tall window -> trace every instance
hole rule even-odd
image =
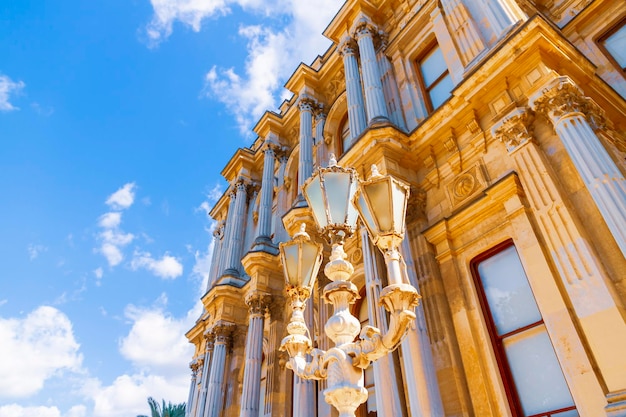
[[[625,17],[612,28],[604,35],[598,39],[598,42],[605,53],[618,68],[626,72],[626,17]]]
[[[558,361],[516,250],[511,242],[506,242],[472,261],[472,268],[479,292],[497,359],[514,417],[573,417],[578,415]]]
[[[347,114],[340,125],[339,135],[341,139],[341,144],[342,148],[340,154],[344,153],[352,146],[351,139],[350,130],[348,116],[347,118]]]
[[[447,100],[453,87],[453,84],[440,47],[436,43],[430,50],[417,61],[421,77],[421,85],[429,113],[436,109]]]

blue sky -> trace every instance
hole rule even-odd
[[[200,314],[199,297],[204,290],[211,250],[211,222],[206,212],[227,186],[218,175],[236,148],[246,146],[254,139],[250,130],[265,109],[275,109],[288,94],[282,86],[300,61],[309,63],[331,44],[320,34],[342,3],[336,0],[306,2],[299,0],[66,0],[59,2],[16,0],[0,4],[0,289],[0,417],[39,417],[132,416],[148,412],[146,396],[180,402],[187,400],[192,349],[183,336]]]

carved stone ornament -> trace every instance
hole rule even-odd
[[[426,199],[427,195],[426,192],[420,188],[416,187],[411,187],[409,199],[407,203],[406,218],[406,225],[410,224],[420,219],[425,218]]]
[[[268,309],[271,302],[271,295],[257,291],[254,291],[246,297],[245,301],[249,308],[250,315],[264,315]]]
[[[558,77],[550,82],[537,93],[529,98],[529,104],[537,113],[541,113],[547,116],[556,124],[562,117],[576,113],[580,113],[584,115],[591,126],[595,130],[605,128],[607,123],[602,110],[591,98],[585,96],[582,90],[568,77]]]
[[[479,162],[458,175],[446,184],[446,192],[453,208],[455,208],[469,201],[480,193],[487,185],[486,178]]]
[[[229,323],[219,323],[214,326],[212,330],[212,334],[214,334],[215,338],[215,344],[220,344],[229,345],[232,339],[233,333],[236,327],[236,325]]]
[[[534,115],[528,110],[524,108],[516,108],[506,116],[492,128],[492,136],[503,143],[506,147],[508,152],[511,153],[518,149],[522,145],[533,140],[533,127]]]
[[[341,56],[350,55],[355,55],[356,53],[357,48],[358,48],[355,40],[349,37],[344,37],[338,46],[338,50]]]
[[[307,111],[312,112],[318,107],[318,103],[312,98],[304,95],[298,100],[298,106],[301,112],[302,111]]]

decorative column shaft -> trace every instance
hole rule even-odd
[[[265,312],[267,308],[269,300],[269,295],[258,293],[254,293],[246,298],[246,303],[249,307],[249,325],[246,339],[245,356],[245,363],[241,404],[240,417],[257,417],[261,414],[259,408],[260,402],[260,388],[263,351],[263,337]]]
[[[365,93],[365,98],[367,117],[367,121],[369,125],[377,122],[389,120],[381,79],[381,76],[378,65],[374,45],[373,37],[375,30],[370,23],[363,19],[359,22],[355,31],[355,35],[359,48],[363,78],[363,85]]]
[[[274,177],[275,155],[274,144],[267,138],[264,145],[264,161],[260,201],[258,235],[255,241],[255,249],[265,250],[273,253],[277,253],[271,239],[272,205],[274,190]]]
[[[235,218],[236,194],[236,187],[231,187],[228,192],[229,198],[229,203],[227,215],[225,222],[222,249],[220,252],[219,269],[219,276],[224,275],[225,270],[227,267],[231,249],[231,239],[232,231],[235,226],[236,221]]]
[[[204,359],[202,371],[198,405],[196,413],[194,417],[201,417],[205,414],[205,409],[207,396],[207,392],[209,381],[209,375],[211,367],[211,360],[213,351],[214,343],[214,335],[210,333],[206,335],[206,346]]]
[[[528,100],[535,111],[545,113],[553,122],[555,129],[584,183],[596,204],[607,225],[624,256],[626,256],[626,179],[601,143],[591,127],[590,122],[596,126],[604,123],[600,108],[589,98],[584,96],[582,91],[567,77],[559,77],[549,83],[538,93]]]
[[[300,194],[301,188],[305,181],[310,177],[313,172],[313,127],[312,123],[313,117],[313,110],[316,106],[316,102],[312,99],[306,96],[302,96],[300,99],[298,104],[300,112],[300,131],[299,135],[300,149],[299,160],[298,183],[298,189]]]
[[[197,381],[196,381],[198,369],[198,363],[194,360],[190,366],[191,370],[192,370],[192,374],[188,399],[186,407],[185,417],[191,417],[193,408],[196,397],[197,387]]]
[[[395,125],[404,130],[407,130],[402,109],[401,100],[393,68],[389,59],[386,55],[385,52],[387,45],[387,35],[385,34],[380,36],[380,44],[377,51],[377,61],[381,78],[383,90],[383,93],[387,103],[387,107],[391,120]]]
[[[623,307],[613,298],[613,290],[609,287],[610,280],[585,237],[581,221],[568,208],[554,179],[555,177],[538,148],[533,142],[532,129],[532,116],[523,109],[517,108],[492,128],[493,135],[504,142],[517,165],[520,178],[551,257],[562,280],[562,285],[569,298],[597,367],[609,392],[626,392],[626,356],[621,353],[622,346],[626,346],[626,324],[620,311]],[[565,377],[573,378],[572,374]]]
[[[227,354],[231,341],[231,335],[235,325],[219,324],[212,329],[215,336],[214,350],[212,357],[212,362],[210,368],[210,373],[208,381],[208,385],[205,410],[203,417],[219,417],[223,406],[223,401],[225,396],[224,389],[225,371]]]
[[[354,41],[350,38],[345,38],[338,47],[339,51],[343,58],[347,96],[348,114],[348,118],[350,130],[350,138],[353,139],[360,135],[367,126],[364,109],[364,103],[359,70],[356,55],[356,46]]]
[[[446,19],[451,26],[452,32],[456,34],[455,38],[459,47],[459,52],[463,60],[466,65],[470,62],[481,52],[485,49],[485,45],[478,31],[475,26],[471,16],[463,3],[459,0],[442,0],[441,4],[443,8]]]
[[[383,335],[388,331],[388,324],[385,310],[378,302],[382,286],[380,279],[381,273],[381,266],[377,260],[376,253],[378,249],[374,247],[369,238],[366,227],[360,226],[361,243],[363,256],[366,291],[368,306],[368,316],[371,325],[380,329]],[[377,412],[379,416],[401,416],[403,412],[399,395],[401,391],[398,386],[392,353],[388,353],[372,363],[374,377]]]
[[[423,304],[416,308],[416,320],[415,325],[409,328],[407,336],[401,343],[404,375],[407,387],[410,411],[411,417],[420,417],[424,416],[435,417],[441,417],[445,415],[436,374],[431,348],[431,342],[427,331]],[[411,249],[408,233],[401,245],[401,252],[406,263],[409,282],[420,292],[416,271]]]
[[[326,163],[328,158],[326,154],[326,145],[324,135],[324,128],[327,114],[321,109],[318,109],[315,115],[315,134],[316,156],[316,160],[317,166],[324,166]]]
[[[477,3],[483,3],[483,9],[486,15],[490,25],[493,29],[497,38],[500,38],[511,25],[515,23],[517,19],[514,12],[507,3],[506,0],[482,0]]]
[[[227,245],[225,270],[223,274],[240,278],[241,260],[243,248],[244,232],[244,228],[246,216],[247,198],[247,184],[243,179],[239,179],[235,185],[236,191],[234,209],[234,213],[229,213],[229,221],[231,228],[228,242],[226,242]]]
[[[210,268],[206,291],[208,292],[213,286],[216,281],[219,277],[220,267],[220,263],[222,251],[222,240],[224,232],[224,225],[221,221],[215,228],[213,232],[213,251],[211,259],[211,268]]]

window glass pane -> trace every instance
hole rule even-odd
[[[514,245],[481,262],[478,266],[478,270],[498,335],[504,334],[541,320],[541,317]]]
[[[578,417],[580,416],[577,410],[572,410],[563,412],[560,413],[552,414],[551,417]]]
[[[447,67],[445,63],[441,49],[436,45],[431,52],[429,52],[427,56],[421,60],[420,67],[426,88],[429,88],[436,79],[443,73],[447,71]]]
[[[351,137],[350,133],[349,120],[346,118],[343,125],[342,126],[341,130],[342,146],[342,151],[345,152],[348,150],[352,143],[351,142]]]
[[[436,84],[432,88],[429,92],[430,99],[434,110],[437,108],[447,100],[450,96],[453,86],[452,80],[449,74],[448,74]]]
[[[574,404],[544,325],[540,325],[528,330],[506,338],[503,342],[506,354],[523,410],[526,416],[568,407]]]
[[[605,47],[622,68],[626,68],[626,23],[617,31],[607,38],[604,42]]]

